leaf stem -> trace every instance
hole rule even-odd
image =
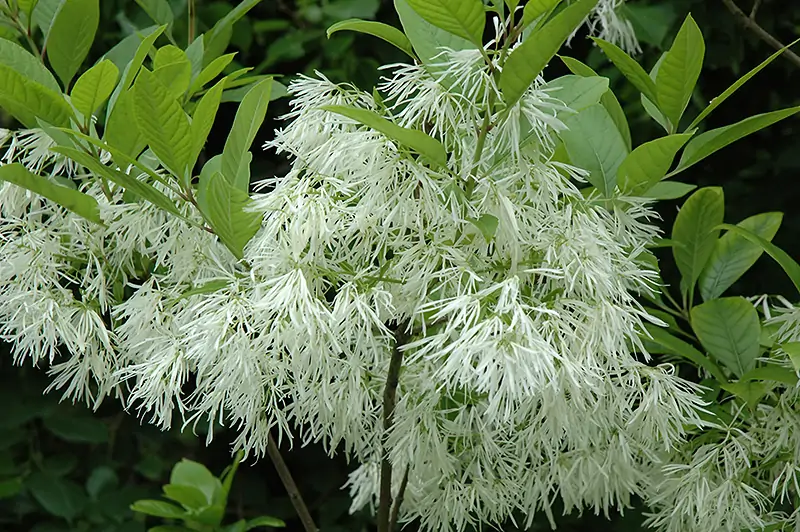
[[[268,436],[267,452],[285,488],[306,532],[318,532],[318,528],[315,523],[295,482],[288,467],[283,459],[277,444],[270,433]]]

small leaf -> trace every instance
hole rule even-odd
[[[796,289],[800,292],[800,265],[787,253],[775,245],[742,227],[735,226],[728,224],[720,224],[719,227],[735,233],[758,245],[772,257],[782,268],[789,277]]]
[[[68,125],[70,119],[73,115],[72,109],[63,97],[60,92],[55,92],[32,80],[10,67],[0,64],[0,106],[17,119],[28,128],[38,128],[37,118],[49,124],[56,126]]]
[[[286,526],[285,522],[277,518],[269,516],[261,516],[247,522],[246,530],[251,530],[258,527],[262,526],[276,528],[281,528]]]
[[[599,103],[603,95],[607,92],[609,87],[607,78],[597,76],[585,77],[574,75],[567,75],[555,79],[549,82],[542,87],[543,90],[547,90],[550,95],[556,98],[563,103],[573,111],[580,111],[587,107]]]
[[[754,265],[763,252],[762,248],[736,233],[728,232],[717,240],[714,250],[699,279],[699,287],[702,297],[706,301],[719,297]],[[774,237],[780,227],[783,215],[779,213],[764,213],[747,218],[737,225],[769,241]]]
[[[620,48],[612,43],[597,38],[593,38],[594,42],[604,51],[606,55],[629,81],[647,98],[654,104],[658,104],[656,84],[639,64]]]
[[[770,364],[770,365],[755,368],[742,375],[739,382],[752,381],[769,381],[782,383],[792,386],[796,385],[798,381],[798,377],[795,371],[778,365]]]
[[[800,106],[752,116],[734,124],[707,131],[693,139],[688,144],[682,156],[678,167],[674,173],[680,172],[702,160],[724,147],[744,137],[800,112]]]
[[[262,0],[243,0],[222,18],[216,22],[212,28],[204,36],[204,65],[207,65],[216,58],[223,54],[227,48],[230,41],[233,25],[248,13],[253,8]]]
[[[174,19],[174,15],[168,1],[166,0],[136,0],[136,2],[158,26],[172,24]]]
[[[16,478],[8,479],[0,481],[0,500],[5,499],[13,498],[17,496],[22,490],[23,486],[23,480],[20,476]]]
[[[374,112],[367,110],[344,106],[336,106],[328,105],[321,108],[339,114],[363,124],[375,130],[426,157],[440,166],[447,166],[447,154],[443,145],[437,140],[421,131],[402,127],[397,125]]]
[[[35,472],[25,482],[26,487],[36,500],[49,514],[69,520],[73,520],[82,513],[87,503],[87,498],[82,488],[72,481],[43,473]]]
[[[156,500],[140,500],[135,502],[130,506],[131,510],[148,515],[165,518],[180,519],[187,517],[189,514],[181,508],[173,504]]]
[[[329,27],[327,31],[327,38],[339,31],[353,31],[371,35],[379,38],[393,45],[408,54],[412,59],[416,58],[410,41],[403,32],[392,26],[379,22],[356,19],[351,19],[338,22]]]
[[[100,466],[93,469],[86,482],[86,490],[92,500],[96,500],[104,490],[116,488],[120,482],[117,474],[112,468],[105,466]]]
[[[198,295],[214,293],[229,286],[229,282],[226,280],[216,280],[214,281],[210,281],[199,286],[187,290],[180,295],[179,299],[184,299],[196,295]]]
[[[424,19],[430,23],[452,34],[468,40],[481,48],[483,44],[483,33],[486,22],[486,16],[482,0],[406,0],[411,7]]]
[[[712,300],[691,308],[691,321],[692,327],[701,343],[712,356],[739,377],[754,368],[759,354],[760,324],[757,311],[753,305],[742,297],[731,297]]]
[[[211,62],[194,78],[189,89],[189,94],[193,94],[202,89],[207,84],[212,81],[229,65],[236,55],[234,52],[230,54],[222,55]]]
[[[675,127],[657,105],[642,94],[640,97],[640,101],[647,114],[662,127],[667,134],[671,134],[675,128]],[[655,82],[661,65],[666,56],[666,52],[664,52],[649,73],[649,78]]]
[[[672,46],[665,56],[656,78],[656,90],[658,106],[676,129],[687,106],[701,71],[705,52],[705,45],[702,34],[692,17],[688,15],[678,33]]]
[[[223,150],[221,172],[235,188],[247,192],[249,185],[249,174],[247,182],[237,181],[237,176],[243,175],[241,167],[250,148],[265,118],[271,93],[272,79],[268,78],[260,82],[249,91],[238,108],[233,125],[227,139]]]
[[[99,25],[100,14],[99,0],[65,0],[58,11],[47,35],[46,46],[47,58],[63,84],[67,88],[89,52]]]
[[[164,166],[180,179],[184,179],[192,147],[190,124],[182,108],[175,99],[169,95],[166,87],[148,70],[142,69],[133,89],[134,97],[134,116],[137,126],[152,150]]]
[[[419,59],[427,66],[429,70],[435,72],[440,69],[431,66],[437,56],[446,48],[456,51],[475,48],[474,44],[468,40],[446,31],[430,23],[422,17],[408,4],[407,0],[394,0],[394,5],[402,24],[404,31]]]
[[[568,153],[572,164],[589,172],[588,181],[597,188],[605,197],[609,197],[615,189],[618,169],[628,155],[624,141],[616,126],[606,110],[601,104],[595,104],[585,109],[578,114],[566,117],[563,122],[569,129],[560,133],[561,138]]]
[[[726,376],[717,364],[695,348],[690,344],[673,336],[666,330],[649,324],[645,324],[645,329],[653,342],[660,345],[665,349],[667,354],[677,355],[685,358],[691,362],[697,367],[705,370],[720,383],[728,382]]]
[[[192,118],[191,131],[192,149],[188,161],[189,169],[193,169],[211,131],[217,114],[226,80],[221,80],[204,95],[197,105]]]
[[[153,74],[167,89],[170,96],[175,99],[180,100],[189,88],[191,80],[191,64],[184,51],[172,45],[168,45],[161,48],[157,51],[153,65]]]
[[[516,48],[509,56],[501,74],[499,83],[507,106],[511,107],[519,100],[572,33],[584,20],[597,3],[597,0],[578,0],[564,9]]]
[[[38,58],[18,44],[12,41],[4,39],[0,39],[0,64],[8,67],[17,72],[30,81],[33,81],[54,92],[61,93],[61,88],[56,80],[50,72]]]
[[[702,270],[705,266],[714,249],[719,231],[718,225],[722,223],[724,212],[724,200],[722,188],[717,187],[707,187],[699,190],[687,199],[680,210],[673,225],[672,238],[675,244],[672,249],[674,258],[682,277],[681,283],[684,293],[691,292]]]
[[[780,347],[788,356],[791,362],[795,372],[800,372],[800,342],[787,342],[780,345]]]
[[[134,115],[134,92],[126,89],[119,97],[113,110],[107,120],[103,139],[111,146],[132,158],[136,159],[148,143],[136,123]]]
[[[799,38],[788,45],[782,48],[740,78],[718,96],[712,99],[709,105],[698,115],[687,129],[690,130],[697,126],[703,120],[714,110],[748,81],[774,60],[785,52],[790,47],[800,42]]]
[[[65,441],[79,443],[89,443],[96,444],[108,442],[108,428],[105,424],[90,417],[81,418],[57,416],[54,416],[44,419],[44,426],[53,434]]]
[[[499,222],[498,218],[489,214],[483,214],[479,219],[469,218],[467,220],[480,231],[487,243],[489,243],[493,240],[497,230]]]
[[[188,510],[199,510],[208,506],[212,503],[201,490],[191,485],[168,484],[163,486],[165,497],[179,503]]]
[[[648,190],[643,193],[643,197],[659,200],[672,200],[681,198],[698,187],[695,185],[672,181],[663,181],[656,184]]]
[[[249,195],[245,192],[236,188],[219,172],[215,172],[208,179],[204,179],[202,173],[200,183],[201,195],[198,199],[202,211],[214,229],[218,237],[229,249],[237,259],[242,259],[245,246],[261,227],[263,215],[257,212],[249,212],[244,210],[250,203]]]
[[[101,223],[98,203],[93,197],[63,186],[57,185],[45,178],[31,173],[22,165],[18,163],[13,163],[0,166],[0,181],[5,181],[29,190],[52,201],[92,222]]]
[[[636,196],[648,190],[666,176],[676,154],[693,135],[689,134],[681,135],[670,135],[642,144],[627,156],[620,166],[617,175],[617,182],[621,190]]]
[[[105,103],[112,93],[118,80],[119,70],[111,61],[105,59],[88,70],[78,79],[73,88],[70,95],[71,100],[76,109],[87,119],[101,106]]]
[[[523,27],[526,27],[543,15],[552,12],[561,1],[562,0],[529,0],[525,5],[523,11]]]

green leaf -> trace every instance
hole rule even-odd
[[[84,152],[76,149],[65,147],[55,147],[52,151],[63,154],[92,172],[103,177],[162,209],[180,218],[185,218],[171,199],[153,186],[119,170],[104,165],[95,158]]]
[[[657,91],[656,84],[639,64],[620,48],[612,43],[598,38],[593,38],[594,42],[604,51],[606,55],[625,77],[647,98],[655,104],[658,104]]]
[[[170,479],[171,484],[195,487],[201,491],[209,502],[213,501],[216,493],[221,487],[221,483],[203,464],[184,458],[174,466],[171,472]]]
[[[192,78],[194,81],[202,71],[204,66],[203,58],[204,52],[204,42],[203,35],[200,35],[186,48],[186,55],[192,66]],[[216,60],[209,62],[209,65],[215,61]]]
[[[40,0],[33,9],[32,16],[33,25],[41,28],[45,43],[54,20],[60,10],[66,2],[66,0]]]
[[[719,227],[735,233],[758,245],[772,257],[782,268],[789,277],[796,289],[800,292],[800,266],[791,256],[781,249],[773,244],[750,231],[742,227],[735,226],[728,224],[720,224]]]
[[[268,78],[260,82],[249,91],[238,108],[233,125],[227,139],[223,150],[221,172],[235,188],[247,192],[250,182],[240,182],[235,178],[243,174],[241,167],[250,148],[265,118],[271,93],[272,79]]]
[[[38,3],[38,0],[17,0],[17,4],[22,12],[30,19],[33,11]]]
[[[392,26],[379,22],[356,19],[351,19],[338,22],[329,27],[327,31],[327,38],[339,31],[353,31],[371,35],[379,38],[393,45],[408,54],[412,59],[416,59],[411,42],[403,32]]]
[[[490,243],[494,238],[498,227],[499,221],[495,216],[488,214],[484,214],[479,219],[471,218],[466,219],[480,231],[487,243]]]
[[[798,378],[796,372],[788,368],[772,364],[755,368],[742,375],[739,382],[752,381],[771,381],[786,384],[793,386],[797,384]]]
[[[117,487],[119,483],[119,479],[115,470],[107,466],[101,466],[93,468],[86,482],[86,490],[92,500],[97,500],[100,495],[107,489],[113,489]]]
[[[702,34],[692,17],[688,15],[677,35],[671,48],[666,54],[656,77],[656,93],[658,106],[676,129],[687,106],[701,71],[705,52],[705,45]]]
[[[99,25],[100,14],[99,0],[65,0],[52,23],[46,41],[46,51],[49,62],[63,83],[64,87],[68,87],[89,52]]]
[[[760,130],[786,118],[800,112],[800,105],[791,108],[755,115],[734,124],[707,131],[693,139],[688,144],[682,156],[677,169],[673,173],[678,173],[706,158],[720,149],[750,134]]]
[[[700,276],[699,281],[699,287],[701,295],[705,301],[711,300],[720,296],[754,265],[763,252],[762,248],[736,233],[728,232],[717,240],[714,250]],[[772,240],[779,228],[783,217],[782,213],[763,213],[745,219],[737,225],[751,232],[768,241]]]
[[[565,75],[549,82],[543,86],[543,90],[548,90],[549,94],[562,102],[573,111],[580,111],[587,107],[599,103],[603,95],[607,92],[609,87],[607,78],[597,76],[585,77],[574,75]]]
[[[29,80],[35,82],[52,91],[57,93],[61,93],[61,88],[56,80],[50,72],[39,59],[21,46],[12,41],[4,39],[0,39],[0,64],[10,68]]]
[[[189,94],[193,94],[202,89],[207,84],[213,80],[229,65],[236,55],[234,52],[230,54],[222,55],[211,62],[194,78],[189,89]]]
[[[193,169],[210,133],[216,117],[225,85],[225,80],[221,80],[204,95],[197,105],[192,118],[191,129],[191,133],[192,149],[188,161],[190,169]]]
[[[663,347],[666,353],[683,357],[690,361],[697,367],[705,370],[720,383],[727,382],[727,378],[719,366],[712,360],[688,343],[675,337],[664,329],[650,324],[645,324],[646,331],[653,342]]]
[[[189,88],[191,80],[191,64],[184,51],[172,45],[168,45],[159,49],[156,54],[153,66],[154,67],[153,74],[167,89],[169,94],[172,98],[180,100]]]
[[[740,78],[718,96],[712,99],[710,103],[694,120],[688,128],[690,130],[695,127],[728,98],[748,81],[774,60],[781,55],[792,46],[800,42],[799,38],[788,45],[782,48]]]
[[[569,128],[559,134],[568,153],[572,164],[589,172],[588,180],[606,197],[610,196],[615,188],[618,169],[627,156],[627,150],[623,139],[613,120],[602,105],[596,104],[585,109],[578,114],[566,117],[563,122]]]
[[[677,17],[675,5],[669,4],[663,4],[645,5],[637,3],[624,3],[616,13],[632,24],[636,37],[640,43],[646,43],[660,48],[664,42]]]
[[[96,444],[108,442],[108,428],[105,424],[90,417],[78,418],[74,417],[52,416],[44,419],[44,426],[53,434],[65,441],[79,443],[91,443]]]
[[[269,516],[261,516],[247,522],[246,530],[251,530],[258,527],[262,526],[276,528],[281,528],[286,526],[285,522],[277,518]]]
[[[241,450],[237,452],[231,465],[226,468],[221,475],[222,487],[220,499],[218,502],[226,506],[228,498],[235,475],[244,457],[244,453]]]
[[[28,490],[35,499],[49,514],[69,520],[73,520],[82,513],[87,503],[87,498],[81,486],[71,481],[44,473],[35,472],[26,479],[25,484]]]
[[[193,486],[176,484],[168,484],[163,486],[165,497],[170,499],[179,503],[188,510],[199,510],[210,505],[211,502],[201,490]]]
[[[562,0],[529,0],[524,7],[523,12],[523,27],[526,27],[535,21],[540,17],[553,11]]]
[[[204,65],[208,64],[216,58],[223,54],[227,48],[230,41],[233,25],[249,12],[253,8],[262,0],[243,0],[222,18],[216,22],[212,28],[204,36]]]
[[[468,40],[481,48],[483,44],[483,33],[486,22],[486,16],[482,0],[406,0],[411,7],[424,19],[430,23],[452,34]]]
[[[38,83],[27,78],[19,72],[7,66],[0,64],[0,106],[20,121],[28,128],[37,128],[37,117],[49,124],[57,126],[69,125],[69,119],[73,116],[72,109],[60,93],[53,91]]]
[[[658,107],[658,106],[642,94],[640,98],[641,103],[647,114],[662,127],[667,134],[672,133],[675,127],[666,116]],[[655,82],[661,65],[666,56],[666,52],[664,52],[649,73],[649,78]]]
[[[682,134],[680,135],[670,135],[642,144],[627,156],[620,166],[617,175],[617,180],[620,190],[633,195],[638,195],[648,190],[666,176],[676,154],[692,136],[691,134]]]
[[[499,84],[507,106],[511,107],[519,100],[573,32],[584,20],[597,3],[597,0],[578,0],[564,9],[516,48],[508,57],[501,74]]]
[[[113,110],[107,120],[103,139],[111,146],[132,158],[136,159],[148,143],[136,123],[134,115],[134,91],[126,90],[119,97]]]
[[[113,62],[120,71],[124,71],[126,67],[134,58],[143,38],[160,29],[156,26],[150,26],[127,36],[102,56],[99,60],[107,59]]]
[[[620,132],[622,136],[628,151],[632,150],[632,140],[627,118],[621,105],[612,90],[608,89],[601,98],[600,102],[606,109]],[[573,74],[585,77],[593,77],[598,76],[596,72],[588,66],[574,58],[563,56],[558,56]]]
[[[377,131],[424,156],[440,166],[447,166],[447,154],[443,145],[437,140],[421,131],[402,127],[397,125],[374,112],[367,110],[344,106],[330,106],[322,106],[322,109],[339,114],[363,124]]]
[[[428,65],[429,70],[436,71],[430,65],[445,47],[453,50],[475,49],[475,45],[468,40],[446,31],[428,22],[422,17],[408,4],[407,0],[394,0],[394,5],[402,24],[405,34],[411,43],[416,54],[424,65]]]
[[[148,515],[165,518],[180,519],[187,517],[189,514],[181,508],[171,503],[155,500],[140,500],[135,502],[130,506],[131,510]]]
[[[191,128],[188,119],[179,103],[169,95],[167,88],[148,70],[142,69],[133,88],[134,98],[133,114],[138,127],[149,146],[165,167],[180,179],[184,179],[192,148]]]
[[[75,107],[87,120],[97,109],[103,105],[113,92],[119,76],[119,70],[110,60],[105,59],[86,71],[76,82],[70,94],[71,101]]]
[[[46,178],[31,173],[23,165],[15,163],[0,166],[0,181],[5,181],[29,190],[52,201],[92,222],[101,223],[98,202],[92,197],[72,189],[55,184]]]
[[[787,354],[793,367],[796,372],[800,372],[800,342],[785,342],[787,343],[780,344],[780,348]]]
[[[712,253],[714,249],[719,231],[718,225],[722,223],[724,214],[724,198],[722,189],[718,187],[707,187],[697,191],[685,201],[677,216],[672,229],[672,239],[675,244],[672,249],[674,258],[682,277],[681,285],[684,293],[690,293]]]
[[[5,499],[13,498],[17,496],[22,490],[23,484],[23,479],[20,477],[0,481],[0,500]]]
[[[216,280],[214,281],[210,281],[199,286],[197,286],[187,290],[180,295],[179,299],[184,299],[195,295],[212,294],[229,286],[229,282],[226,280]]]
[[[136,0],[136,2],[154,22],[160,26],[163,25],[171,25],[174,19],[174,14],[167,0]]]
[[[250,199],[247,193],[234,187],[220,172],[215,172],[206,180],[201,173],[200,186],[201,194],[198,200],[202,211],[220,239],[239,260],[243,257],[244,247],[257,232],[261,226],[263,217],[261,213],[245,211],[245,207],[249,205]]]
[[[690,313],[692,327],[704,348],[717,360],[739,377],[754,368],[759,354],[760,323],[755,306],[742,297],[730,297],[712,300],[692,308]]]

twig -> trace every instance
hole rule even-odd
[[[386,441],[389,430],[393,427],[396,396],[403,355],[401,347],[405,340],[403,331],[404,325],[400,325],[397,329],[394,348],[390,362],[383,397],[383,426],[382,455],[380,471],[379,506],[377,516],[377,524],[378,532],[391,532],[391,519],[392,497],[391,489],[392,483],[392,466]]]
[[[761,4],[761,0],[754,0],[754,4],[749,16],[750,19],[753,20],[755,19],[755,16]]]
[[[318,532],[318,528],[315,524],[313,519],[285,462],[275,441],[270,433],[268,436],[268,441],[267,450],[270,458],[285,488],[306,532]]]
[[[408,483],[410,467],[410,464],[407,464],[404,473],[397,495],[392,506],[389,528],[391,532],[395,530],[397,526],[399,516],[399,512],[402,505],[404,494]]]
[[[739,8],[733,0],[722,0],[728,9],[739,21],[741,25],[755,34],[761,39],[769,44],[777,50],[784,48],[783,44],[759,25],[754,19]],[[800,56],[787,49],[782,54],[795,65],[800,67]],[[756,2],[753,9],[752,13],[753,17],[759,2]]]
[[[195,7],[195,0],[188,0],[187,10],[188,12],[188,44],[191,45],[195,38],[195,26],[196,22]]]

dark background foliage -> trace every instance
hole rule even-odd
[[[155,524],[134,516],[127,508],[135,499],[156,497],[174,462],[185,456],[204,463],[217,475],[230,461],[231,431],[218,427],[212,444],[205,445],[206,431],[201,425],[162,432],[124,412],[116,401],[108,401],[96,411],[59,402],[58,393],[41,394],[49,382],[43,369],[14,366],[6,345],[0,349],[0,531],[140,532]],[[397,24],[391,0],[265,0],[235,27],[232,46],[240,53],[231,68],[254,66],[257,73],[274,73],[287,82],[298,73],[324,72],[333,81],[349,81],[370,90],[378,80],[378,65],[404,60],[396,50],[378,40],[353,34],[338,34],[328,41],[324,30],[335,21],[356,17]],[[800,144],[797,139],[798,118],[792,118],[739,142],[693,168],[683,180],[702,186],[722,185],[726,196],[726,221],[734,223],[755,213],[779,210],[787,214],[775,242],[796,257],[800,254],[800,216],[794,206],[800,202]],[[686,14],[692,12],[707,41],[706,66],[687,116],[690,120],[708,101],[775,50],[740,25],[723,0],[636,0],[629,6],[644,48],[639,60],[649,69],[669,44]],[[319,446],[300,447],[298,443],[283,452],[323,532],[369,530],[371,520],[367,514],[348,515],[349,497],[341,488],[352,465],[339,456],[331,460]],[[705,127],[720,127],[755,114],[800,104],[800,67],[780,57],[712,115]],[[290,530],[300,530],[289,502],[269,461],[248,461],[239,471],[231,494],[231,520],[266,513],[286,519]],[[658,136],[657,126],[645,114],[636,92],[584,38],[574,40],[571,54],[585,61],[611,80],[628,112],[636,145]],[[102,0],[103,17],[92,61],[136,28],[151,24],[135,3],[128,0]],[[763,0],[754,18],[764,29],[786,44],[800,35],[800,3]],[[763,258],[732,290],[736,294],[788,293],[790,287],[779,268]],[[612,516],[611,524],[593,515],[563,517],[559,521],[559,530],[639,531],[642,513],[635,508],[624,516]],[[230,10],[233,1],[198,2],[201,32]],[[207,150],[212,154],[220,151],[235,111],[233,104],[225,104]],[[275,174],[285,169],[285,161],[266,153],[256,163],[255,175]],[[669,228],[680,201],[664,203],[659,210]],[[288,110],[286,100],[273,102],[269,115],[274,120]],[[186,35],[185,16],[181,15],[175,29],[176,36]],[[176,14],[185,11],[185,0],[172,0]],[[749,15],[754,0],[736,0]],[[269,139],[271,127],[264,127],[257,143]],[[534,530],[550,529],[543,518],[535,523]],[[668,273],[672,265],[665,254],[663,264]],[[555,63],[549,75],[563,73]]]

